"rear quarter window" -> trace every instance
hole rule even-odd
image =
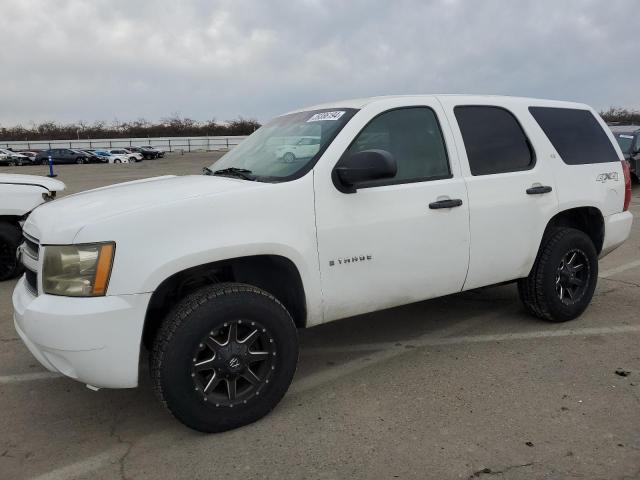
[[[616,152],[608,137],[594,115],[587,110],[549,107],[529,107],[529,111],[540,126],[564,162],[569,165],[591,164],[598,163],[620,161]]]
[[[469,106],[455,106],[454,111],[463,139],[472,175],[487,175],[527,170],[533,167],[535,162],[535,155],[532,147],[517,119],[512,113],[502,107],[492,106],[471,105]]]

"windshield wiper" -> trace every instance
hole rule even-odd
[[[203,175],[213,175],[214,172],[208,167],[204,167],[203,170]]]
[[[253,181],[257,178],[253,175],[251,170],[240,168],[231,167],[223,169],[213,171],[212,175],[220,175],[235,176],[244,179]],[[206,173],[205,170],[205,174],[211,175],[211,173]],[[211,171],[208,167],[206,170]]]

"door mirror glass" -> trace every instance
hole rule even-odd
[[[360,183],[383,179],[392,178],[397,174],[397,164],[392,155],[388,151],[376,149],[371,149],[351,154],[344,158],[334,170],[337,179],[343,188],[341,190],[345,193],[354,193]]]

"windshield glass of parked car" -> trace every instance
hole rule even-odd
[[[616,138],[621,149],[624,153],[628,153],[631,149],[631,147],[633,139],[633,135],[623,134],[617,134]]]
[[[335,137],[357,110],[336,108],[299,112],[277,117],[257,130],[209,168],[208,174],[233,174],[233,169],[241,169],[245,177],[261,181],[284,181],[298,178],[311,169],[319,157]]]

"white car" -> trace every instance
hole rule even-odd
[[[275,150],[276,157],[285,162],[292,163],[299,159],[307,159],[312,157],[318,153],[320,146],[320,137],[314,136],[305,136],[301,137],[291,137],[286,139],[284,145],[278,146]]]
[[[30,164],[33,162],[27,156],[20,153],[5,149],[0,149],[0,164],[3,164],[11,166],[20,166],[24,164]]]
[[[104,150],[112,155],[121,156],[127,156],[129,163],[133,163],[143,160],[143,154],[138,152],[133,152],[123,148],[118,149],[110,149]]]
[[[113,153],[109,150],[95,150],[94,153],[99,157],[106,163],[116,164],[120,164],[124,163],[126,164],[131,163],[135,163],[135,160],[131,160],[132,156],[128,154],[121,154]]]
[[[30,175],[0,174],[0,281],[14,277],[22,271],[22,266],[16,257],[18,247],[22,242],[22,226],[28,214],[41,204],[53,200],[58,192],[62,191],[65,187],[64,183],[50,178]]]
[[[165,176],[135,181],[72,195],[36,209],[25,222],[24,264],[28,271],[13,291],[15,328],[27,347],[45,367],[96,388],[137,387],[142,347],[150,350],[150,373],[155,390],[172,414],[189,427],[206,432],[226,430],[250,423],[270,412],[286,392],[295,372],[298,354],[297,330],[348,317],[503,282],[517,282],[523,307],[534,316],[556,323],[576,318],[589,306],[597,282],[598,260],[625,242],[632,227],[630,174],[619,147],[599,115],[585,104],[512,97],[441,95],[385,97],[338,102],[293,112],[271,120],[199,176]],[[305,161],[283,162],[273,155],[273,139],[292,135],[320,138],[318,153]]]

